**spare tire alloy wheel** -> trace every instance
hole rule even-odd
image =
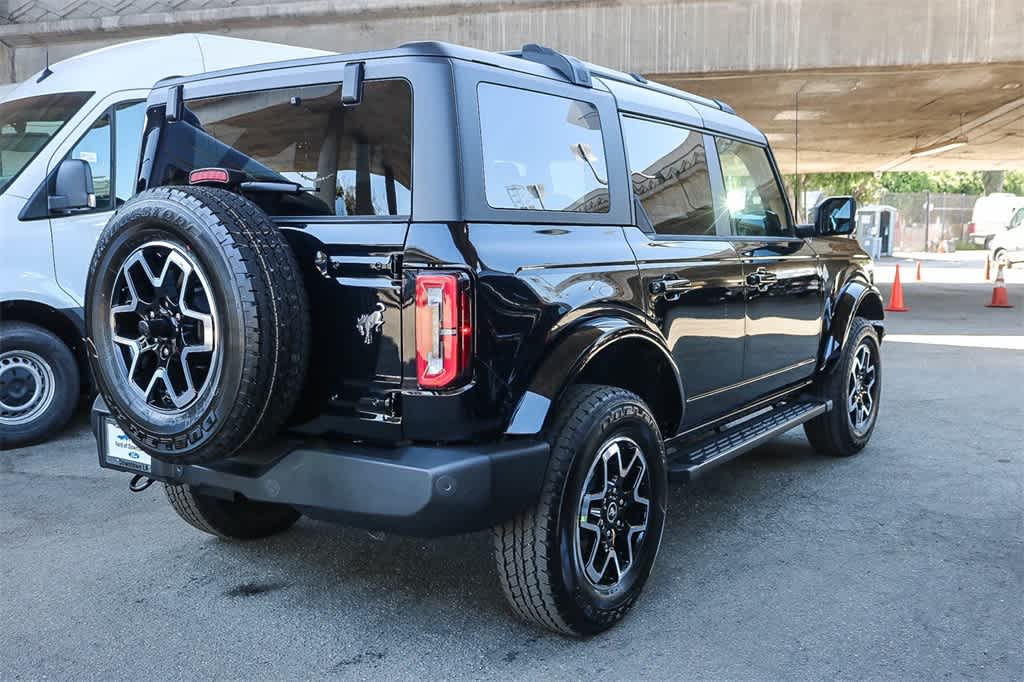
[[[155,409],[168,411],[181,410],[192,404],[209,385],[219,363],[222,345],[217,338],[216,308],[208,281],[198,263],[179,245],[163,241],[150,241],[135,249],[123,263],[115,280],[111,297],[110,317],[112,350],[122,359],[126,380],[140,398]]]
[[[97,385],[114,418],[139,447],[160,460],[189,464],[225,459],[241,449],[258,446],[276,434],[288,419],[304,386],[310,334],[308,304],[299,266],[285,237],[269,217],[248,199],[222,189],[174,186],[143,191],[122,206],[100,236],[90,270],[85,305],[92,364]]]

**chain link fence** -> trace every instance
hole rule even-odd
[[[887,193],[882,195],[879,204],[896,208],[895,225],[890,247],[894,251],[945,251],[954,250],[956,241],[967,240],[967,226],[971,221],[974,206],[978,195],[925,192],[913,193]]]

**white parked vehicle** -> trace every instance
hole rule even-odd
[[[97,237],[115,209],[132,195],[136,182],[146,98],[157,80],[259,63],[311,57],[330,53],[284,45],[199,34],[180,35],[135,41],[95,51],[58,62],[20,84],[0,102],[0,449],[40,440],[54,434],[69,418],[88,379],[82,339],[82,309],[87,272]],[[82,187],[82,175],[93,192],[80,196],[61,192],[63,187]]]
[[[993,261],[1005,267],[1012,267],[1014,264],[1024,262],[1024,208],[1020,208],[1014,213],[1007,226],[1006,230],[993,237],[990,243],[990,247]]]
[[[1024,207],[1024,196],[1005,193],[993,193],[979,198],[976,202],[972,214],[972,218],[967,227],[970,241],[990,249],[992,239],[1005,230],[1015,212],[1020,208]]]

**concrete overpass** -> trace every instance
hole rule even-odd
[[[0,13],[8,23],[0,26],[0,80],[20,80],[42,68],[47,48],[52,61],[126,39],[185,31],[206,31],[341,51],[386,46],[412,40],[438,39],[500,51],[536,41],[591,61],[644,74],[655,80],[725,100],[768,134],[785,172],[948,169],[967,170],[1024,168],[1024,3],[1020,0],[593,0],[324,0],[275,3],[241,0],[0,0]],[[967,144],[939,153],[919,155],[947,143],[966,139]]]

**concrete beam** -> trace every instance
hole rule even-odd
[[[80,18],[74,10],[80,3],[68,2],[68,19],[0,25],[0,42],[15,47],[123,40],[132,37],[201,30],[225,31],[338,51],[386,46],[407,40],[438,39],[490,49],[511,49],[525,42],[539,42],[588,60],[617,68],[652,73],[690,73],[949,64],[1001,62],[1019,59],[1024,39],[1024,4],[1017,0],[759,0],[738,3],[715,0],[638,0],[631,2],[607,0],[580,0],[554,3],[537,0],[378,0],[370,5],[363,0],[319,0],[173,11],[171,2],[144,3],[148,7],[168,7],[167,11]]]

